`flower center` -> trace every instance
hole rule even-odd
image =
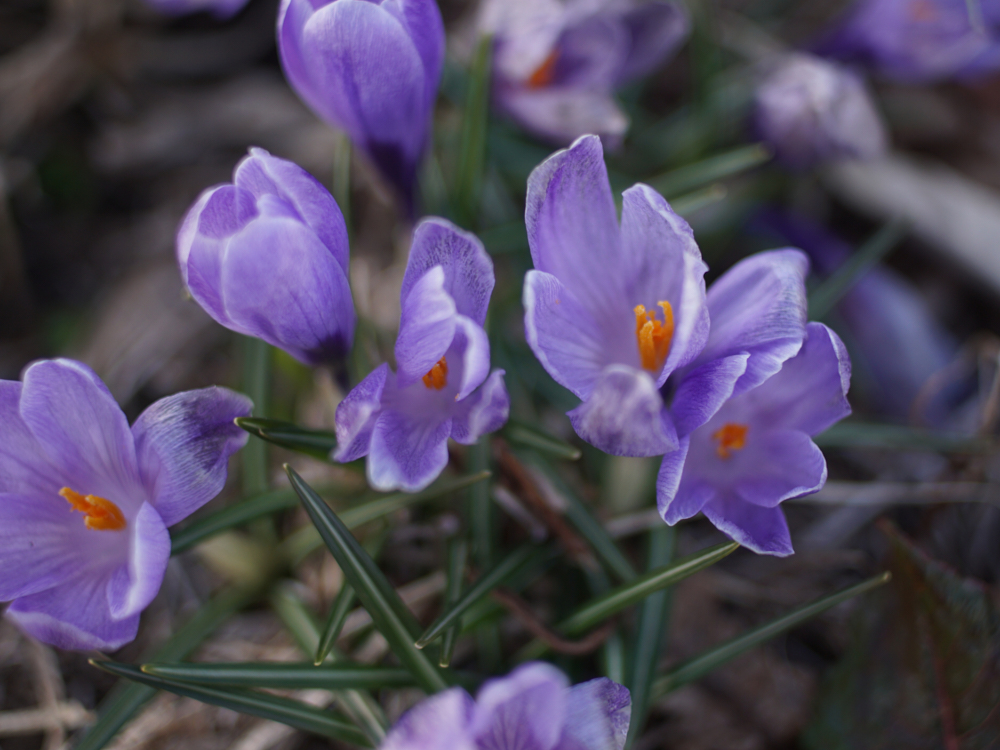
[[[670,303],[665,301],[659,301],[658,305],[662,310],[664,319],[662,323],[655,318],[655,311],[647,312],[643,305],[637,305],[634,309],[636,320],[636,334],[640,355],[641,365],[644,369],[654,372],[659,372],[667,358],[675,328],[673,312]]]
[[[933,3],[928,0],[916,0],[915,2],[911,2],[909,8],[909,14],[912,20],[916,22],[932,23],[938,20],[938,13]]]
[[[448,367],[445,357],[442,357],[422,378],[424,385],[429,389],[441,390],[446,386],[447,382]]]
[[[116,504],[104,498],[93,495],[84,496],[65,486],[59,491],[59,495],[68,501],[74,510],[79,511],[85,514],[85,524],[88,529],[120,531],[126,528],[127,523],[123,513]]]
[[[718,456],[723,459],[728,459],[733,451],[741,450],[745,447],[746,437],[749,427],[747,424],[727,423],[722,427],[711,435],[712,439],[718,441],[717,452]]]
[[[555,73],[555,68],[559,55],[557,50],[553,50],[550,54],[534,72],[526,79],[526,84],[529,89],[537,89],[546,87],[552,83]]]

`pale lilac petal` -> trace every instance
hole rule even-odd
[[[531,663],[518,668],[506,677],[487,681],[477,694],[471,729],[479,750],[551,750],[556,744],[567,715],[568,691],[568,679],[559,671],[546,663]]]
[[[21,382],[0,380],[0,422],[3,426],[3,438],[0,442],[0,492],[24,494],[35,496],[55,496],[65,484],[61,471],[47,460],[41,447],[20,416]]]
[[[490,371],[490,353],[489,340],[484,330],[478,324],[459,314],[456,318],[455,337],[448,354],[454,364],[460,364],[457,372],[450,371],[448,377],[449,389],[457,387],[457,393],[453,396],[457,402],[466,398],[483,383]]]
[[[708,291],[707,298],[711,321],[711,330],[707,344],[697,361],[701,363],[742,352],[750,352],[746,371],[737,383],[734,393],[739,394],[759,384],[778,371],[784,362],[798,351],[804,338],[807,306],[805,279],[808,268],[808,259],[800,250],[786,249],[758,253],[739,262],[712,284]]]
[[[79,541],[82,524],[79,516],[73,519],[69,503],[53,493],[48,498],[3,492],[0,496],[0,567],[3,571],[0,581],[0,601],[8,601],[60,585],[74,577],[84,563],[84,558]]]
[[[684,375],[677,387],[671,400],[670,413],[678,435],[683,436],[688,435],[702,425],[708,422],[731,396],[737,383],[745,372],[750,355],[746,352],[711,360]]]
[[[629,125],[629,120],[610,93],[603,91],[593,91],[574,88],[550,88],[532,89],[503,87],[498,92],[498,97],[504,111],[524,128],[538,137],[555,145],[569,144],[576,138],[588,133],[596,134],[608,148],[616,148],[621,142]]]
[[[474,234],[462,230],[444,219],[432,217],[421,221],[414,231],[413,240],[400,294],[400,300],[406,300],[417,283],[434,267],[442,267],[444,274],[443,288],[454,301],[455,309],[481,326],[485,323],[488,305],[495,281],[492,261],[481,242]]]
[[[682,520],[695,516],[716,493],[713,487],[684,471],[689,453],[690,438],[682,438],[680,448],[676,451],[666,454],[663,459],[657,480],[657,503],[660,514],[666,523],[672,526]]]
[[[677,435],[664,407],[662,399],[651,376],[647,372],[622,365],[611,365],[602,372],[591,395],[579,406],[568,413],[573,427],[580,437],[607,453],[622,456],[655,456],[674,450],[678,447]]]
[[[429,750],[433,748],[446,748],[450,750],[476,750],[476,746],[467,729],[475,706],[471,698],[462,688],[452,688],[425,699],[404,714],[392,728],[380,746],[380,750]]]
[[[131,524],[130,534],[131,544],[127,564],[114,571],[107,585],[107,602],[111,618],[117,620],[127,619],[140,613],[149,604],[159,591],[170,555],[171,543],[169,534],[163,521],[155,509],[148,503],[143,503]],[[96,531],[91,533],[99,534],[116,533]]]
[[[706,301],[704,275],[708,268],[704,262],[689,225],[673,211],[665,199],[650,187],[639,184],[626,191],[623,196],[622,225],[622,267],[625,275],[626,297],[631,308],[640,304],[660,316],[659,301],[669,302],[673,310],[675,329],[668,356],[656,378],[657,386],[662,386],[670,373],[694,360],[704,347],[709,335],[709,311]],[[636,367],[639,364],[637,343],[634,347]]]
[[[746,502],[742,499],[733,495],[721,493],[704,505],[701,512],[721,531],[743,546],[759,554],[767,554],[781,557],[794,554],[786,519],[780,507],[766,508]]]
[[[525,311],[525,334],[530,347],[546,371],[558,382],[582,399],[589,397],[603,368],[610,363],[609,353],[603,345],[603,334],[591,314],[554,275],[530,269],[524,279],[523,304]]]
[[[616,18],[608,14],[597,14],[581,20],[563,33],[558,42],[553,86],[599,91],[611,91],[628,56],[631,39],[630,31]]]
[[[690,32],[690,19],[683,5],[677,2],[662,2],[656,1],[646,3],[625,13],[623,21],[631,33],[631,43],[628,56],[618,73],[618,82],[622,83],[645,75],[664,63],[682,44]]]
[[[447,441],[451,431],[451,419],[446,415],[435,414],[417,415],[385,408],[380,414],[373,429],[367,467],[368,482],[373,488],[382,491],[400,490],[414,492],[424,489],[443,471],[448,462]]]
[[[498,369],[493,372],[482,385],[466,398],[456,403],[452,417],[451,436],[456,442],[467,445],[475,444],[481,436],[498,430],[506,423],[509,414],[510,400],[503,380],[504,370]]]
[[[496,40],[494,55],[494,66],[499,78],[519,82],[527,80],[548,58],[565,26],[567,19],[563,0],[484,0],[480,5],[479,29],[481,33],[493,35]]]
[[[562,736],[555,750],[622,750],[627,737],[631,714],[631,702],[629,690],[624,686],[604,677],[578,684],[570,688],[567,704],[567,715]]]
[[[141,475],[145,485],[153,490],[151,502],[167,527],[185,518],[217,495],[225,485],[229,457],[245,445],[250,436],[233,422],[235,418],[250,415],[253,405],[247,397],[224,388],[213,387],[184,392],[159,400],[144,411],[132,426]]]
[[[368,454],[370,448],[372,434],[381,409],[381,402],[387,379],[393,377],[387,364],[383,363],[359,383],[337,407],[335,418],[337,442],[334,458],[340,462],[350,462]]]
[[[435,266],[422,275],[412,286],[406,296],[401,298],[400,328],[395,347],[398,383],[401,389],[418,381],[444,356],[454,340],[457,323],[457,315],[455,301],[445,289],[445,272],[443,267]]]
[[[756,436],[748,436],[747,447],[732,458],[742,461],[743,467],[739,480],[732,483],[732,490],[745,501],[764,507],[774,507],[785,500],[816,492],[825,484],[827,477],[827,466],[822,452],[805,433],[797,430],[772,430]]]

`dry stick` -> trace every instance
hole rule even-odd
[[[557,653],[573,656],[581,656],[591,653],[604,643],[614,630],[616,622],[612,619],[582,639],[575,641],[568,640],[550,629],[533,613],[527,603],[511,590],[503,587],[498,587],[491,592],[491,597],[506,608],[519,619],[529,632]]]

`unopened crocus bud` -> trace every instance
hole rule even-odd
[[[445,38],[442,19],[435,0],[281,0],[277,29],[280,58],[287,78],[298,95],[326,122],[346,132],[355,145],[366,153],[411,209],[415,171],[427,145],[431,116],[443,63]]]
[[[759,135],[785,165],[794,169],[806,169],[824,161],[846,158],[874,158],[883,153],[887,146],[887,139],[882,122],[863,82],[851,71],[817,57],[800,53],[792,53],[781,58],[770,70],[756,91],[755,124]]]
[[[207,12],[222,20],[228,19],[235,15],[246,6],[249,0],[146,0],[147,4],[165,15],[177,16],[201,12]]]
[[[260,338],[309,365],[333,362],[345,355],[351,347],[356,319],[347,275],[349,252],[346,226],[339,207],[328,191],[302,168],[256,147],[234,170],[233,183],[218,185],[204,191],[186,215],[177,235],[177,255],[181,273],[192,296],[218,323],[239,333]]]

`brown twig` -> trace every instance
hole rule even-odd
[[[579,656],[589,654],[601,645],[613,632],[615,625],[614,621],[609,621],[580,640],[572,641],[566,639],[546,626],[531,610],[527,603],[512,591],[503,587],[498,587],[491,592],[492,598],[504,606],[521,621],[527,630],[557,653],[573,656]]]

